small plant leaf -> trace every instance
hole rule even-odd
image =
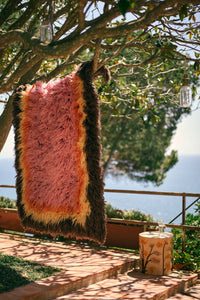
[[[125,16],[125,14],[130,6],[130,4],[128,0],[119,0],[118,5],[119,9],[123,16]]]

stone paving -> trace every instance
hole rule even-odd
[[[189,288],[182,293],[181,294],[179,293],[174,296],[169,298],[171,300],[191,300],[200,299],[200,280],[198,280],[196,285],[193,286]]]
[[[54,267],[61,268],[61,273],[35,282],[22,287],[17,288],[11,292],[0,294],[0,300],[8,299],[12,300],[23,299],[51,299],[54,297],[59,296],[89,285],[90,284],[100,281],[126,271],[137,266],[138,262],[138,256],[136,256],[131,252],[114,251],[114,250],[95,247],[90,247],[86,245],[74,244],[53,243],[49,242],[40,242],[42,241],[28,238],[24,238],[14,235],[9,235],[0,233],[0,252],[5,254],[23,257],[23,259],[33,261]]]
[[[198,275],[191,273],[182,273],[174,272],[168,276],[155,276],[145,275],[137,270],[139,257],[130,252],[113,250],[100,247],[93,247],[83,244],[46,242],[41,240],[0,233],[0,252],[5,254],[23,257],[24,259],[51,266],[62,269],[60,273],[15,289],[9,292],[0,294],[0,300],[18,300],[33,299],[42,300],[55,299],[59,300],[64,299],[90,300],[95,299],[103,300],[120,299],[161,299],[166,299],[175,294],[184,291],[188,287],[196,283]],[[169,298],[174,299],[188,300],[191,298]],[[179,294],[184,297],[190,297],[188,296]],[[200,299],[193,296],[193,299]],[[199,291],[196,291],[197,296]]]
[[[167,299],[174,294],[183,290],[190,284],[194,283],[196,277],[189,275],[184,275],[180,276],[175,272],[168,276],[151,276],[145,275],[135,271],[131,271],[126,274],[119,275],[117,278],[108,279],[89,286],[89,287],[81,289],[64,296],[56,298],[56,300],[68,300],[66,299],[78,300],[107,299],[105,300],[122,299],[154,299],[152,300],[161,299]],[[183,299],[181,298],[172,298],[175,299]]]

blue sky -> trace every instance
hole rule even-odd
[[[200,106],[199,109],[195,109],[197,106],[197,100],[193,105],[193,109],[192,113],[188,116],[183,116],[182,119],[178,125],[176,132],[173,138],[172,137],[172,142],[170,147],[169,150],[178,150],[178,154],[181,155],[200,155],[200,137],[199,139],[200,131]]]

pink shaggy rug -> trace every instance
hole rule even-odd
[[[62,79],[53,80],[47,83],[38,82],[32,86],[28,85],[19,87],[15,94],[14,105],[14,119],[16,159],[15,164],[17,172],[17,205],[22,224],[26,228],[30,228],[45,233],[79,239],[87,239],[102,243],[105,239],[105,218],[103,192],[104,187],[100,162],[100,125],[98,95],[92,83],[92,62],[86,62],[81,65],[76,72]]]

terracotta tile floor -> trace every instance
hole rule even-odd
[[[56,296],[69,292],[90,284],[118,274],[120,272],[124,272],[134,267],[138,264],[138,256],[135,256],[132,252],[115,251],[110,249],[98,248],[93,248],[86,245],[74,244],[53,243],[49,242],[42,242],[38,240],[0,233],[0,252],[10,255],[19,256],[26,260],[34,261],[43,264],[63,269],[60,274],[43,279],[30,284],[25,287],[20,287],[9,293],[0,294],[0,299],[10,299],[14,300],[25,298],[29,295],[40,294],[44,292]]]
[[[191,287],[184,292],[184,294],[181,294],[179,293],[169,299],[172,300],[191,300],[200,299],[200,280],[198,280],[196,285]]]
[[[132,271],[138,264],[139,257],[130,252],[118,251],[107,249],[90,247],[86,245],[45,242],[35,239],[21,237],[16,235],[12,235],[0,233],[0,252],[11,255],[23,257],[24,259],[34,261],[43,264],[57,267],[62,269],[61,273],[29,284],[15,289],[11,292],[0,294],[0,300],[4,300],[35,299],[39,300],[56,299],[77,299],[86,300],[97,299],[101,300],[118,299],[165,299],[182,290],[190,283],[194,283],[197,279],[197,274],[183,274],[181,277],[177,272],[173,272],[170,276],[155,276],[145,275],[137,271]]]
[[[191,281],[196,277],[189,275],[190,274],[181,276],[176,273],[172,273],[171,275],[167,276],[151,276],[145,275],[135,271],[131,271],[126,274],[119,275],[117,278],[107,279],[98,283],[91,285],[87,288],[83,288],[75,292],[71,293],[67,295],[56,298],[58,300],[65,300],[70,299],[75,300],[85,300],[102,299],[106,300],[121,299],[162,299],[168,299],[172,295],[184,288],[188,280]]]

